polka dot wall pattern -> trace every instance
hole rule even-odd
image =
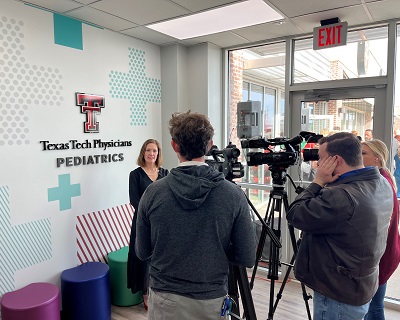
[[[146,105],[147,102],[161,102],[161,80],[157,79],[152,79],[146,76],[145,71],[145,52],[133,48],[129,48],[129,72],[111,71],[110,76],[110,93],[113,98],[129,100],[131,106],[130,123],[133,126],[147,126]]]
[[[63,99],[61,95],[63,88],[61,84],[62,76],[58,69],[54,68],[30,64],[24,55],[24,22],[11,18],[1,16],[0,21],[0,146],[29,144],[29,118],[27,115],[28,108],[47,105],[54,106],[60,106]]]

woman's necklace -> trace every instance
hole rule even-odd
[[[146,169],[144,166],[143,168],[147,175],[152,176],[158,173],[158,168],[150,169]]]

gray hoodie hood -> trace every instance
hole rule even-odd
[[[225,179],[223,174],[213,169],[207,165],[202,165],[200,166],[183,166],[172,169],[169,175],[165,178],[168,184],[177,200],[185,210],[192,210],[198,208],[205,200],[212,189],[216,187]]]

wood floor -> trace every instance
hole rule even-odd
[[[302,293],[301,285],[295,280],[289,280],[286,284],[274,314],[273,315],[273,319],[278,320],[307,320],[308,318],[305,304]],[[253,301],[255,306],[257,316],[257,320],[265,320],[268,318],[270,294],[270,280],[263,276],[258,276],[255,280],[252,292]],[[147,320],[147,313],[144,308],[142,303],[136,306],[122,307],[112,306],[112,320]],[[400,319],[400,311],[385,309],[386,320],[396,320]],[[273,296],[275,301],[281,285],[281,281],[275,281],[275,288]],[[311,313],[312,315],[312,299],[308,300]],[[307,289],[307,293],[312,294],[312,290]],[[188,319],[175,319],[178,320],[190,320]]]

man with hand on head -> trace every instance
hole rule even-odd
[[[212,146],[214,130],[206,116],[190,112],[175,113],[169,121],[169,128],[172,139],[171,144],[180,162],[177,168],[173,168],[166,177],[150,184],[143,195],[139,204],[137,221],[136,252],[138,257],[143,260],[151,258],[150,269],[149,311],[148,320],[176,320],[180,319],[203,320],[214,320],[221,319],[221,308],[228,292],[228,275],[229,263],[241,266],[252,267],[255,261],[256,241],[255,232],[246,198],[240,187],[225,179],[224,175],[205,164],[205,155]]]
[[[369,304],[378,287],[378,268],[380,259],[385,250],[388,228],[393,206],[393,198],[386,196],[392,191],[388,181],[381,175],[376,167],[363,167],[361,143],[352,133],[340,132],[320,140],[318,167],[313,181],[291,204],[287,213],[287,219],[290,224],[303,232],[294,270],[297,279],[314,290],[313,308],[314,320],[328,319],[333,320],[362,319],[367,312]]]

